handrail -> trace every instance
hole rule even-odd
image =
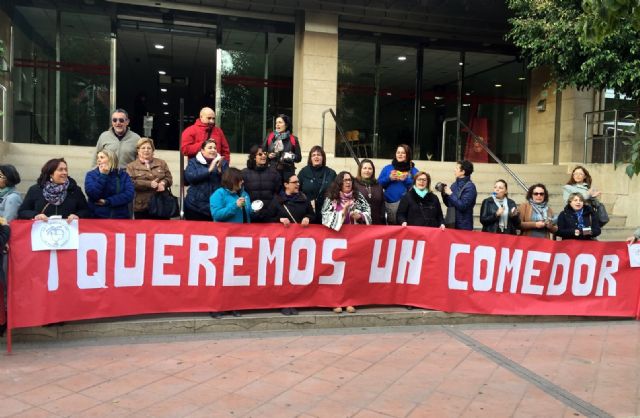
[[[185,186],[184,175],[184,156],[182,155],[181,144],[181,136],[178,140],[179,146],[179,150],[180,178],[180,198],[180,219],[183,220],[184,218],[184,204],[185,194],[184,190]],[[181,135],[183,131],[184,123],[184,98],[181,97],[179,100],[179,135]]]
[[[321,145],[324,150],[324,139],[325,119],[326,113],[330,113],[335,123],[343,143],[344,143],[349,152],[350,156],[355,160],[358,166],[360,166],[360,161],[349,142],[346,138],[343,130],[339,123],[338,123],[336,115],[332,108],[329,108],[322,112],[322,124],[321,141]]]
[[[453,120],[457,120],[464,129],[472,136],[473,140],[477,143],[486,151],[488,155],[492,157],[494,161],[500,165],[518,184],[524,191],[528,191],[528,188],[525,182],[505,163],[491,150],[483,139],[479,136],[474,133],[464,122],[460,120],[456,117],[452,118],[448,118],[443,121],[443,138],[442,161],[444,161],[444,141],[446,130],[446,123]]]
[[[6,124],[7,118],[7,89],[4,85],[0,84],[0,88],[2,91],[2,141],[6,141],[7,139],[7,122]]]
[[[613,135],[611,136],[604,134],[601,138],[605,139],[604,144],[604,163],[606,163],[608,152],[608,139],[613,138],[612,151],[612,164],[616,164],[616,156],[619,128],[619,114],[622,112],[636,113],[636,111],[628,110],[611,109],[609,110],[604,110],[584,112],[585,124],[584,132],[583,163],[588,163],[587,159],[588,149],[588,142],[589,140],[593,141],[595,139],[594,135],[590,135],[589,131],[590,127],[597,125],[603,125],[607,123],[613,122]],[[613,113],[613,121],[608,121],[604,120],[595,121],[595,115],[602,115],[603,119],[605,113]],[[591,115],[591,122],[589,122],[589,118]],[[621,119],[627,119],[625,117]]]

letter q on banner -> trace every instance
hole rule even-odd
[[[640,244],[634,244],[628,246],[628,251],[630,263],[630,267],[634,267],[635,268],[640,267]]]
[[[65,250],[79,249],[79,236],[78,221],[74,220],[70,223],[62,219],[49,218],[48,222],[40,221],[35,221],[32,226],[31,233],[31,237],[32,251]]]

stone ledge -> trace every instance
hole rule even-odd
[[[595,317],[559,316],[514,316],[450,313],[420,309],[407,310],[403,307],[394,306],[390,307],[369,307],[359,308],[355,314],[335,314],[329,310],[303,309],[298,316],[282,316],[279,311],[244,311],[242,317],[225,316],[218,319],[210,318],[207,313],[150,315],[75,322],[45,327],[22,328],[13,330],[13,342],[32,342],[63,341],[117,337],[155,335],[202,334],[210,333],[231,332],[283,331],[288,330],[375,327],[390,326],[441,325],[509,323],[538,323],[597,320],[601,321],[609,318]],[[6,336],[0,340],[4,347],[6,343]]]

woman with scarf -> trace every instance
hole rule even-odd
[[[217,146],[214,139],[208,139],[202,143],[200,151],[194,157],[189,159],[184,175],[186,182],[189,186],[184,203],[184,215],[187,220],[202,221],[212,221],[209,199],[214,192],[220,187],[222,174],[228,167],[228,162],[217,151]]]
[[[297,176],[294,174],[284,181],[284,187],[282,191],[271,200],[269,207],[266,208],[266,216],[269,222],[281,223],[285,228],[292,224],[298,224],[305,227],[314,221],[315,213],[309,201],[304,193],[300,192],[300,182]],[[298,315],[298,310],[294,307],[288,307],[281,310],[283,315]]]
[[[134,187],[131,178],[124,169],[119,169],[118,158],[115,152],[106,147],[97,153],[96,159],[97,163],[97,167],[86,174],[85,179],[85,188],[88,199],[88,204],[94,218],[119,219],[131,219],[130,204],[134,197]]]
[[[282,181],[286,178],[295,173],[295,163],[302,161],[301,150],[301,146],[298,138],[291,134],[292,128],[291,119],[286,114],[279,114],[276,118],[274,131],[268,135],[262,147],[263,150],[267,150],[269,162],[270,166],[275,168],[281,176]]]
[[[397,221],[403,226],[419,226],[436,227],[444,230],[445,228],[443,215],[440,202],[437,196],[430,191],[431,178],[427,172],[419,171],[414,177],[414,186],[404,195],[400,201],[397,213]]]
[[[530,186],[526,194],[527,202],[523,203],[518,206],[518,211],[520,214],[520,225],[521,235],[526,236],[552,239],[558,228],[555,222],[552,209],[548,206],[548,192],[544,184],[539,183]]]
[[[262,209],[255,210],[252,215],[251,222],[269,222],[266,217],[265,210],[273,199],[282,189],[282,180],[278,172],[267,164],[267,152],[259,145],[253,145],[250,150],[247,162],[247,167],[242,170],[242,176],[244,183],[244,189],[248,194],[252,202],[262,201]]]
[[[385,205],[384,192],[381,185],[378,182],[375,175],[375,167],[373,163],[370,159],[362,159],[359,165],[358,173],[355,184],[355,189],[361,193],[369,205],[371,210],[371,223],[374,225],[385,225]]]
[[[567,201],[570,195],[574,193],[580,193],[583,197],[584,201],[586,202],[601,195],[601,192],[593,188],[592,187],[592,179],[587,169],[582,166],[576,166],[573,170],[569,179],[563,187],[563,200]]]
[[[30,187],[18,211],[18,218],[46,221],[52,216],[59,216],[70,221],[82,218],[88,218],[91,214],[85,196],[75,180],[68,176],[68,169],[66,161],[62,158],[56,158],[48,161],[44,164],[36,184]]]
[[[318,221],[321,217],[321,211],[325,198],[326,191],[331,183],[336,179],[336,172],[331,168],[326,166],[326,155],[321,146],[316,145],[310,149],[307,165],[297,174],[300,181],[300,188],[307,197],[314,210]]]
[[[348,171],[342,171],[337,176],[335,180],[330,186],[327,192],[325,201],[322,210],[322,224],[339,232],[343,224],[371,224],[370,208],[363,195],[353,188],[354,179]],[[349,313],[353,313],[357,310],[352,306],[347,306],[345,310]],[[338,314],[343,311],[342,307],[337,307],[332,310]]]
[[[18,217],[18,210],[22,202],[21,194],[16,189],[16,185],[20,183],[21,180],[18,172],[14,166],[8,164],[6,165],[0,165],[0,217],[2,217],[9,223]]]
[[[387,224],[392,225],[396,225],[396,214],[399,203],[402,197],[413,185],[413,177],[419,172],[414,166],[410,147],[405,144],[400,144],[396,150],[395,157],[390,164],[383,168],[378,179],[378,182],[384,190],[384,194],[387,219]]]
[[[133,208],[135,219],[169,219],[155,217],[149,213],[149,202],[154,194],[163,192],[171,187],[172,183],[172,176],[168,166],[164,160],[154,157],[155,146],[151,138],[142,137],[137,143],[137,158],[127,165],[127,172],[133,181],[135,190],[135,195]]]
[[[563,239],[592,240],[601,234],[601,230],[598,218],[591,207],[585,204],[585,200],[582,193],[571,193],[567,201],[567,205],[558,217],[558,226],[557,235]]]
[[[499,179],[494,183],[494,190],[491,196],[482,202],[480,214],[480,221],[483,226],[481,231],[487,232],[516,235],[518,229],[520,225],[520,219],[518,210],[514,201],[508,198],[508,187],[506,181]]]

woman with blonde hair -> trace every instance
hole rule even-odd
[[[86,174],[85,179],[85,190],[88,197],[88,204],[94,218],[130,219],[131,215],[129,207],[134,197],[134,188],[132,180],[125,170],[118,168],[118,157],[113,151],[104,147],[101,151],[97,152],[97,166]]]
[[[135,219],[169,219],[167,218],[157,218],[149,213],[149,202],[154,194],[163,192],[172,186],[172,176],[168,166],[164,160],[154,157],[155,146],[151,138],[142,137],[137,144],[137,158],[127,165],[127,171],[133,182],[135,190],[135,195],[133,209]]]

